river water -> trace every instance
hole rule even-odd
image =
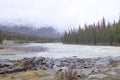
[[[114,57],[116,56],[120,56],[120,46],[101,46],[85,45],[80,45],[70,44],[54,43],[30,43],[23,46],[31,46],[33,47],[38,46],[42,46],[48,48],[48,50],[43,52],[36,52],[32,53],[30,52],[26,53],[22,53],[21,55],[21,53],[13,55],[0,55],[0,58],[3,59],[20,59],[26,57],[41,57],[39,56],[48,57],[58,58],[67,57],[75,57],[84,58],[105,57],[110,56]]]

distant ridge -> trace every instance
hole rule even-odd
[[[0,25],[0,29],[4,31],[14,32],[19,33],[26,34],[30,35],[43,37],[46,38],[60,38],[61,36],[61,34],[55,29],[51,26],[45,26],[38,28],[36,28],[24,25],[11,25],[13,26],[9,25]]]

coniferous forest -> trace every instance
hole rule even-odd
[[[117,22],[115,21],[111,23],[110,22],[106,23],[105,19],[103,17],[102,21],[98,22],[99,23],[95,23],[91,25],[86,25],[85,23],[84,27],[79,26],[79,29],[78,30],[74,29],[67,32],[66,31],[63,37],[63,43],[76,44],[92,44],[97,45],[95,44],[114,45],[119,45],[120,43],[120,18]]]

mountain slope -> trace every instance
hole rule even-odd
[[[59,32],[57,30],[50,26],[46,26],[39,28],[35,28],[27,26],[25,26],[21,25],[23,26],[19,25],[10,26],[8,25],[0,25],[0,29],[6,31],[13,32],[26,34],[35,36],[39,36],[47,38],[60,38],[61,36]]]

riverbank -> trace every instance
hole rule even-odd
[[[66,44],[70,44],[81,45],[85,45],[98,46],[120,46],[120,44],[115,43],[109,44],[111,43],[97,43],[95,44],[92,43],[90,44],[91,43],[87,44],[83,43],[85,44],[79,43],[81,44],[77,43],[63,43]]]
[[[53,58],[39,57],[26,58],[19,60],[7,60],[9,59],[4,60],[0,60],[0,73],[1,79],[3,78],[5,74],[9,77],[12,74],[16,74],[16,75],[21,73],[22,72],[23,74],[27,72],[28,73],[29,71],[38,72],[41,70],[42,70],[52,76],[51,78],[55,79],[53,80],[59,80],[55,78],[61,78],[56,75],[60,74],[63,70],[64,71],[68,69],[72,69],[77,71],[77,75],[79,79],[83,80],[87,79],[88,80],[94,79],[95,80],[101,80],[99,79],[106,80],[119,80],[120,78],[120,56],[116,57],[112,57],[96,58],[87,58],[83,59],[74,57],[72,58],[63,58],[55,59]],[[18,80],[16,79],[8,79],[11,80]],[[48,77],[49,78],[48,75],[47,75],[45,79]],[[23,78],[22,76],[18,78]],[[40,75],[40,73],[37,74]],[[47,79],[48,80],[50,80],[51,79]],[[41,78],[43,77],[38,77]],[[21,79],[24,80],[26,79]],[[33,75],[32,73],[31,75]],[[26,77],[28,77],[27,75]],[[6,80],[5,78],[4,80]],[[30,80],[32,80],[31,78]]]

